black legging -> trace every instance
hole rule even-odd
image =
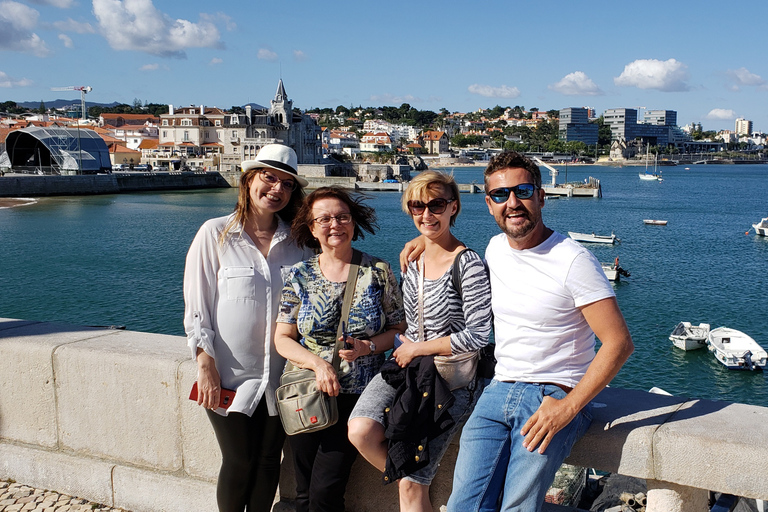
[[[340,394],[337,398],[339,419],[336,424],[326,429],[313,433],[290,436],[289,440],[293,454],[297,489],[296,512],[344,512],[345,506],[344,495],[352,466],[357,456],[357,450],[348,439],[347,421],[360,395],[356,394]]]
[[[266,404],[266,399],[262,398],[254,414],[250,417],[242,413],[233,412],[226,416],[221,416],[210,410],[206,411],[211,422],[222,454],[222,463],[217,484],[217,504],[220,512],[243,512],[247,508],[248,512],[269,512],[273,505],[280,474],[280,463],[282,447],[285,439],[285,434],[278,416],[269,416]]]

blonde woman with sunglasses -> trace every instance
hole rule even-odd
[[[290,225],[304,198],[303,188],[308,182],[297,174],[297,158],[294,150],[284,145],[273,144],[262,147],[255,160],[243,161],[237,205],[232,215],[212,219],[202,224],[187,254],[184,278],[185,315],[184,323],[189,345],[198,364],[197,403],[206,409],[223,455],[217,486],[217,501],[220,512],[271,511],[278,483],[281,452],[285,437],[277,412],[274,395],[286,361],[275,350],[274,339],[275,323],[283,280],[281,270],[309,256],[312,251],[302,251],[290,238]]]
[[[441,355],[446,356],[476,351],[488,343],[491,331],[490,286],[482,259],[474,251],[465,251],[465,246],[450,232],[461,208],[458,186],[451,175],[433,171],[424,171],[412,180],[402,198],[403,210],[409,214],[425,245],[421,259],[410,264],[402,279],[403,297],[407,326],[405,335],[396,337],[396,348],[392,356],[400,368],[406,368],[420,357]],[[432,511],[428,488],[437,471],[441,459],[454,435],[471,412],[480,393],[481,383],[476,378],[467,386],[451,391],[453,404],[448,410],[455,425],[428,441],[427,447],[416,443],[413,458],[417,461],[427,453],[429,462],[402,472],[392,471],[393,459],[385,426],[391,418],[385,419],[385,409],[393,407],[396,391],[380,374],[367,387],[353,412],[349,424],[349,436],[355,446],[370,463],[385,474],[384,479],[399,478],[400,511]],[[453,273],[456,268],[460,274],[461,292],[454,287]],[[423,302],[419,308],[419,280],[423,280]],[[458,268],[453,261],[458,257]],[[424,333],[420,337],[420,324]],[[420,308],[423,313],[419,319]]]

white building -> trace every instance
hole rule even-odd
[[[748,136],[752,134],[753,125],[752,121],[741,118],[737,118],[735,122],[735,130],[738,136],[744,135]]]

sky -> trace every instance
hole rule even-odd
[[[410,105],[421,110],[464,112],[501,105],[545,110],[589,106],[601,114],[610,107],[646,109],[677,110],[679,126],[697,122],[706,130],[733,129],[737,116],[752,120],[756,131],[768,131],[768,57],[767,3],[675,0],[634,2],[618,1],[431,0],[374,2],[370,1],[222,0],[217,2],[196,0],[0,0],[0,101],[80,100],[79,91],[51,91],[54,87],[91,86],[85,101],[133,104],[135,100],[179,106],[202,105],[227,108],[252,102],[268,106],[282,77],[289,98],[297,108]]]

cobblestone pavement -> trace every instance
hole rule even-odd
[[[0,481],[0,512],[87,512],[95,511],[104,512],[126,512],[120,509],[93,503],[83,499],[62,494],[52,491],[41,490],[13,482]]]

